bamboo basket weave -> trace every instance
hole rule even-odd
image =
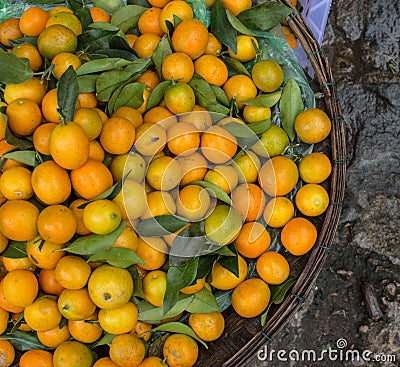
[[[320,151],[325,153],[331,158],[332,166],[332,172],[327,187],[330,198],[330,204],[326,212],[313,220],[318,230],[318,237],[317,242],[312,251],[306,255],[300,257],[288,256],[291,267],[292,275],[297,276],[297,281],[281,305],[271,307],[265,327],[261,327],[259,318],[251,319],[245,319],[238,316],[230,306],[224,313],[226,325],[224,336],[215,342],[209,344],[209,350],[201,349],[197,365],[202,367],[209,366],[246,366],[256,355],[259,349],[270,342],[293,316],[300,307],[309,294],[322,268],[329,253],[334,236],[337,229],[345,187],[346,162],[345,131],[341,109],[337,94],[337,90],[328,60],[319,46],[316,39],[299,12],[293,6],[290,0],[277,0],[282,3],[293,8],[294,12],[286,18],[290,28],[298,39],[308,57],[315,72],[315,79],[310,82],[311,87],[323,97],[317,99],[317,106],[325,110],[332,120],[332,130],[329,137],[314,147],[314,151]]]

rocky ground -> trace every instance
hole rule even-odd
[[[318,352],[328,348],[339,349],[336,343],[346,343],[345,351],[349,349],[382,353],[382,360],[396,357],[396,362],[372,361],[373,354],[368,355],[372,360],[343,361],[339,353],[336,362],[326,355],[323,361],[292,361],[280,362],[277,358],[269,362],[261,362],[255,357],[250,366],[311,366],[335,367],[340,366],[380,366],[391,367],[400,365],[400,177],[400,152],[399,147],[400,123],[400,75],[399,71],[400,49],[400,2],[391,0],[363,0],[359,1],[333,0],[323,47],[330,58],[346,123],[348,159],[347,186],[342,215],[334,246],[310,296],[302,308],[268,347],[269,350],[302,351],[312,349]]]

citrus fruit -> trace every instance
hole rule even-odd
[[[266,251],[270,247],[271,239],[269,234],[265,227],[259,222],[249,222],[245,223],[240,231],[238,236],[235,240],[235,244],[238,251],[242,256],[249,258],[256,258]]]
[[[282,244],[287,250],[291,254],[296,256],[300,256],[306,254],[314,245],[317,239],[317,229],[308,219],[300,217],[295,217],[288,222],[283,228],[280,236]]]
[[[188,324],[194,331],[199,338],[205,341],[213,341],[219,338],[222,334],[224,330],[225,326],[225,321],[223,315],[219,312],[213,312],[211,313],[191,313],[189,317]]]
[[[313,144],[318,143],[322,141],[327,138],[331,130],[332,125],[331,121],[329,117],[323,110],[316,108],[310,108],[298,114],[295,120],[294,125],[295,130],[299,138],[304,142],[309,144]]]
[[[288,261],[280,253],[272,251],[264,253],[258,257],[256,264],[256,269],[258,274],[267,284],[276,285],[283,283],[288,277],[290,273],[290,267]]]
[[[231,57],[241,62],[247,62],[254,59],[256,56],[257,50],[256,52],[256,47],[258,47],[258,42],[256,38],[252,36],[244,35],[238,35],[237,38],[237,45],[236,43],[237,51],[235,52],[229,47],[228,52]]]
[[[159,307],[163,305],[164,301],[164,297],[166,289],[167,283],[167,276],[166,272],[159,270],[154,270],[149,272],[143,277],[142,282],[143,291],[145,296],[146,300],[155,306]]]
[[[59,311],[66,319],[71,320],[82,320],[88,317],[94,313],[96,309],[96,306],[91,299],[88,292],[87,287],[76,289],[64,289],[58,298],[57,302]]]
[[[171,85],[166,88],[164,95],[164,102],[169,111],[174,114],[178,114],[192,111],[195,104],[195,95],[191,87],[186,83],[179,81]]]
[[[92,367],[94,360],[94,356],[90,349],[84,344],[74,340],[61,343],[55,350],[53,354],[53,359],[54,367]]]
[[[60,24],[55,24],[45,28],[40,34],[37,41],[37,47],[41,55],[47,59],[52,60],[58,53],[65,52],[74,53],[77,47],[77,36],[72,30],[65,26]]]
[[[26,322],[33,330],[38,331],[47,331],[53,329],[58,326],[62,318],[62,316],[58,309],[56,300],[50,296],[45,296],[37,298],[32,304],[26,306],[24,310],[24,318]]]
[[[166,360],[166,363],[171,367],[175,367],[184,366],[189,367],[193,366],[196,362],[198,357],[198,346],[195,340],[189,336],[182,334],[172,334],[166,338],[163,348],[163,355]]]
[[[260,60],[253,66],[251,74],[255,85],[262,91],[268,93],[274,92],[276,90],[281,86],[284,80],[284,74],[280,65],[276,61],[272,60]]]
[[[295,200],[296,206],[301,213],[307,216],[313,217],[320,215],[325,212],[328,207],[329,203],[329,196],[325,188],[320,185],[316,184],[306,184],[299,189],[296,193]]]
[[[83,222],[88,229],[92,232],[96,234],[107,234],[113,232],[119,225],[121,221],[121,212],[117,204],[110,200],[106,199],[99,199],[91,202],[84,208],[83,217]]]
[[[210,283],[214,288],[222,290],[228,290],[233,289],[239,285],[246,278],[248,271],[248,266],[246,260],[242,256],[238,255],[237,260],[238,258],[238,276],[222,266],[220,263],[216,262],[214,264],[211,273],[211,281]]]
[[[332,165],[329,158],[323,153],[319,152],[313,152],[307,155],[300,161],[299,166],[299,173],[302,180],[307,183],[312,183],[317,184],[321,183],[327,179],[330,175],[332,170]]]
[[[262,133],[260,138],[251,148],[256,154],[262,157],[274,157],[282,154],[289,145],[289,138],[285,131],[280,127],[274,124],[272,124],[268,130]]]
[[[263,215],[264,220],[270,227],[274,228],[278,228],[282,227],[293,217],[294,213],[294,206],[292,202],[287,198],[283,196],[278,196],[280,197],[273,198],[269,201],[265,207]]]

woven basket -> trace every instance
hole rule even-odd
[[[315,80],[310,81],[311,88],[323,97],[317,98],[317,106],[327,112],[332,121],[332,130],[329,137],[314,147],[314,151],[324,152],[331,158],[332,166],[332,173],[326,187],[330,197],[330,205],[324,214],[312,220],[318,230],[319,235],[316,244],[311,252],[301,257],[287,256],[291,266],[291,272],[298,280],[282,304],[271,307],[266,325],[261,327],[259,318],[251,319],[245,319],[238,316],[230,306],[224,313],[226,325],[224,335],[214,343],[210,343],[208,350],[200,349],[200,354],[196,366],[245,366],[255,357],[258,350],[263,346],[269,343],[297,311],[310,292],[323,266],[330,249],[338,225],[345,186],[346,163],[345,140],[345,132],[341,109],[337,96],[337,91],[327,57],[323,54],[313,34],[298,11],[293,6],[290,0],[277,0],[282,3],[293,8],[295,12],[286,18],[289,26],[298,39],[308,57],[315,72]]]

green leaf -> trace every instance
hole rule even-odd
[[[147,237],[162,236],[170,234],[175,232],[184,227],[189,221],[184,218],[173,215],[160,215],[154,217],[148,218],[142,221],[135,229],[137,234],[142,237]]]
[[[99,29],[89,29],[83,33],[78,36],[78,43],[77,50],[88,53],[93,53],[98,50],[105,49],[109,47],[109,43],[111,39],[119,31],[114,31]]]
[[[268,1],[255,6],[242,12],[238,15],[238,19],[246,26],[251,29],[261,31],[267,31],[272,28],[279,24],[287,16],[293,12],[291,8],[278,2],[274,1]]]
[[[72,121],[75,113],[76,103],[78,98],[79,92],[79,88],[78,84],[77,75],[73,67],[69,66],[67,70],[63,73],[59,80],[57,87],[57,93],[58,111],[61,115],[63,121]]]
[[[116,240],[126,226],[127,225],[125,222],[121,222],[118,228],[112,232],[108,234],[102,235],[98,235],[94,234],[80,237],[63,249],[63,251],[66,251],[70,253],[81,255],[93,255],[98,251],[103,250],[111,246]]]
[[[23,258],[27,257],[26,245],[26,241],[18,241],[10,240],[6,248],[2,253],[1,256],[9,258]]]
[[[113,32],[113,34],[116,34],[120,32],[120,30],[118,27],[106,22],[97,22],[90,24],[89,28],[92,29],[96,29]]]
[[[279,105],[281,116],[282,126],[288,135],[291,141],[293,141],[296,134],[294,128],[294,121],[298,114],[304,110],[304,106],[301,93],[300,87],[294,79],[290,79],[286,84],[283,89],[282,94]]]
[[[88,262],[106,262],[116,267],[123,268],[127,268],[135,264],[146,264],[137,254],[136,252],[131,249],[127,248],[115,247],[101,249],[89,257]]]
[[[232,273],[237,277],[239,276],[238,253],[237,255],[237,252],[236,247],[233,245],[229,245],[229,247],[235,254],[235,256],[224,256],[219,259],[218,262],[220,265]]]
[[[223,247],[219,247],[215,252],[214,250],[213,254],[217,254],[223,256],[229,256],[233,257],[237,256],[236,252],[230,250],[228,246],[221,246]]]
[[[138,21],[140,17],[146,9],[145,7],[137,5],[127,5],[116,10],[111,18],[111,23],[119,28],[122,32],[126,33],[130,30],[137,27]]]
[[[193,181],[188,184],[189,185],[193,184],[194,185],[198,185],[208,190],[209,194],[226,203],[232,206],[232,202],[228,194],[218,186],[210,182],[197,180],[199,181]]]
[[[138,297],[143,299],[145,298],[143,290],[143,287],[142,278],[139,273],[136,267],[134,266],[130,266],[127,270],[129,271],[133,279],[134,283],[134,288],[133,292],[132,297]]]
[[[219,312],[220,308],[213,293],[205,287],[204,287],[194,294],[193,300],[186,310],[190,313],[204,313]]]
[[[210,86],[218,102],[227,107],[231,106],[228,98],[224,90],[221,88],[215,85],[210,84]]]
[[[141,73],[147,69],[151,64],[152,60],[149,58],[141,58],[143,59],[138,59],[133,61],[125,67],[124,71],[131,73],[132,75],[134,74]]]
[[[97,77],[96,84],[96,93],[97,99],[104,102],[108,102],[115,90],[124,83],[129,80],[132,74],[128,72],[119,70],[111,70],[103,72],[100,76]]]
[[[213,246],[205,235],[197,236],[192,236],[186,235],[190,232],[182,233],[187,230],[185,228],[174,240],[171,247],[169,255],[169,262],[170,266],[179,266],[184,265],[191,261],[194,257],[199,256],[203,253],[208,253],[212,251],[208,249],[211,246]]]
[[[158,105],[163,98],[164,96],[165,91],[172,83],[172,81],[168,80],[169,81],[164,81],[158,84],[152,91],[149,97],[147,106],[147,110],[148,110]]]
[[[227,9],[226,8],[226,12],[227,18],[229,22],[235,30],[236,30],[241,34],[243,34],[251,36],[256,36],[256,34],[245,26],[242,22]]]
[[[6,127],[5,136],[5,140],[8,144],[13,145],[21,149],[21,150],[25,150],[33,147],[33,144],[31,140],[16,137],[12,132],[7,125]],[[5,116],[6,118],[6,115],[2,115]]]
[[[217,114],[227,115],[230,113],[230,109],[227,107],[220,104],[216,104],[214,105],[210,105],[206,106],[206,109],[210,112],[219,113]]]
[[[173,53],[168,37],[164,35],[161,40],[158,44],[152,56],[152,59],[155,65],[158,74],[161,79],[163,78],[162,71],[162,65],[166,57],[169,55]]]
[[[211,31],[216,37],[220,42],[232,50],[236,53],[237,51],[237,37],[236,30],[232,26],[228,19],[225,8],[221,1],[222,0],[217,0],[211,9],[210,21],[211,23]]]
[[[268,130],[272,124],[271,119],[268,119],[264,120],[253,123],[247,125],[253,132],[255,135],[261,134]]]
[[[289,289],[295,284],[297,280],[295,277],[289,276],[287,280],[281,284],[279,285],[269,285],[270,291],[271,291],[270,302],[266,310],[261,316],[261,325],[263,326],[265,325],[267,316],[271,305],[274,304],[278,304],[282,303]]]
[[[227,123],[222,126],[223,128],[234,136],[237,137],[246,138],[251,137],[255,135],[251,129],[247,125],[240,123],[232,121]]]
[[[90,349],[94,348],[94,347],[106,345],[110,345],[112,341],[116,335],[114,334],[105,333],[102,337],[93,343],[89,345],[88,345]]]
[[[7,52],[0,48],[0,82],[6,84],[18,84],[23,82],[33,77],[33,71],[30,69],[29,64],[22,59],[17,57],[13,52]]]
[[[199,20],[203,22],[207,27],[208,29],[209,23],[209,16],[207,12],[206,3],[204,0],[186,0],[186,1],[190,6],[192,9],[194,14],[194,18]]]
[[[265,94],[261,94],[259,95],[255,98],[251,100],[246,100],[241,102],[245,105],[260,107],[265,107],[269,108],[275,105],[279,101],[281,97],[282,91],[274,91],[276,92]]]
[[[140,107],[143,103],[143,92],[145,87],[145,83],[131,83],[125,86],[124,86],[116,99],[113,108],[113,112],[117,109],[122,106],[128,106],[136,109]]]
[[[82,6],[74,11],[74,14],[77,16],[81,23],[84,31],[88,28],[89,24],[93,23],[89,8]]]
[[[199,76],[195,75],[189,83],[195,94],[196,100],[197,103],[201,106],[206,108],[208,106],[217,104],[216,96],[215,95],[209,83]]]
[[[136,61],[131,61],[120,58],[102,58],[87,62],[83,64],[77,69],[76,73],[78,76],[87,74],[91,74],[105,71],[109,70],[118,69],[122,67],[127,66],[135,62]]]
[[[36,46],[38,37],[30,36],[25,36],[23,37],[18,39],[12,40],[9,39],[9,43],[13,46],[19,45],[20,44],[24,44],[28,43]]]
[[[83,93],[88,93],[97,91],[96,90],[96,83],[98,76],[99,75],[83,75],[78,77],[78,81],[79,91]]]
[[[8,159],[12,159],[21,163],[34,167],[39,163],[37,159],[37,153],[34,151],[25,150],[21,151],[14,151],[3,154],[2,158]]]
[[[92,0],[93,6],[99,7],[107,11],[107,12],[112,14],[113,13],[118,9],[123,7],[124,6],[124,2],[121,0]]]
[[[236,74],[241,74],[251,77],[250,73],[249,72],[243,64],[239,61],[235,59],[228,56],[224,56],[223,59],[223,60],[231,71],[232,71]]]
[[[39,340],[35,332],[29,332],[21,331],[17,330],[12,333],[5,333],[0,336],[0,340],[9,340],[14,347],[15,348],[21,351],[25,351],[33,349],[52,350],[44,346]]]
[[[153,329],[153,331],[160,331],[176,333],[184,334],[189,336],[201,343],[207,350],[208,348],[207,344],[204,341],[197,337],[197,336],[191,328],[187,325],[183,323],[179,322],[170,322],[160,325]]]
[[[165,315],[175,304],[179,298],[179,294],[181,289],[191,284],[196,278],[197,270],[199,260],[197,256],[196,258],[185,264],[180,266],[170,266],[167,272],[167,281],[166,290],[164,298],[163,309]]]

